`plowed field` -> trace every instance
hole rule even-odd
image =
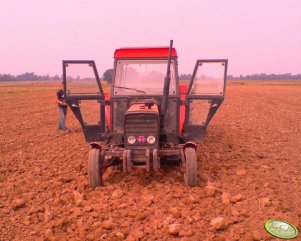
[[[58,117],[55,100],[56,86],[48,84],[19,83],[12,85],[1,83],[0,91],[0,240],[204,240],[276,240],[263,229],[264,222],[270,219],[281,219],[289,221],[301,231],[301,83],[266,82],[239,83],[229,83],[225,101],[210,124],[204,142],[198,146],[198,187],[188,188],[183,183],[183,177],[178,166],[164,165],[161,172],[152,176],[141,170],[135,170],[129,174],[125,174],[117,167],[109,168],[105,175],[105,186],[93,190],[88,187],[87,174],[87,161],[89,146],[85,141],[79,125],[70,110],[67,119],[67,125],[72,132],[62,133],[56,129]],[[301,240],[301,235],[295,240]]]

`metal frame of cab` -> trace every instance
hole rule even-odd
[[[202,141],[204,137],[206,129],[209,123],[222,103],[224,99],[226,90],[227,69],[228,63],[228,59],[197,59],[192,76],[187,90],[185,108],[185,116],[183,136],[184,140],[188,140],[192,139],[198,142]],[[219,95],[215,95],[191,94],[192,87],[194,83],[194,80],[200,63],[221,63],[224,65],[223,88],[223,93]],[[204,124],[197,124],[199,125],[189,123],[190,107],[192,100],[206,100],[211,101],[210,109],[206,120]]]
[[[63,75],[64,93],[67,103],[82,127],[86,141],[88,142],[92,142],[96,140],[105,140],[106,125],[105,120],[105,98],[104,94],[98,73],[94,60],[63,60],[62,65],[63,63]],[[70,64],[87,64],[92,67],[98,87],[100,92],[93,94],[89,93],[83,94],[84,93],[78,94],[73,94],[69,95],[67,91],[67,85],[66,67]],[[79,107],[80,100],[97,100],[100,104],[99,115],[101,121],[97,124],[89,124],[84,121],[81,111]]]

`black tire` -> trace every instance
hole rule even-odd
[[[89,183],[90,187],[94,189],[97,187],[102,185],[102,169],[101,160],[100,149],[96,148],[92,148],[89,153],[88,166],[88,175]]]
[[[196,186],[197,176],[197,157],[196,152],[194,148],[189,147],[185,149],[185,166],[184,177],[184,181],[187,186],[192,187]]]

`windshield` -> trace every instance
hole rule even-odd
[[[116,74],[114,88],[114,94],[117,95],[146,95],[144,94],[153,95],[151,94],[159,95],[163,94],[164,81],[166,76],[167,66],[167,60],[119,60],[117,63]],[[170,74],[171,79],[169,95],[176,94],[175,67],[175,63],[172,59],[171,63]]]

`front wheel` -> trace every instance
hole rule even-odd
[[[90,187],[94,189],[97,187],[102,185],[102,170],[101,153],[100,149],[96,148],[92,148],[89,153],[88,164],[88,173],[89,183]]]
[[[189,147],[187,148],[186,148],[184,152],[185,154],[185,163],[184,180],[186,185],[192,187],[196,186],[197,176],[197,157],[196,152],[194,148]]]

